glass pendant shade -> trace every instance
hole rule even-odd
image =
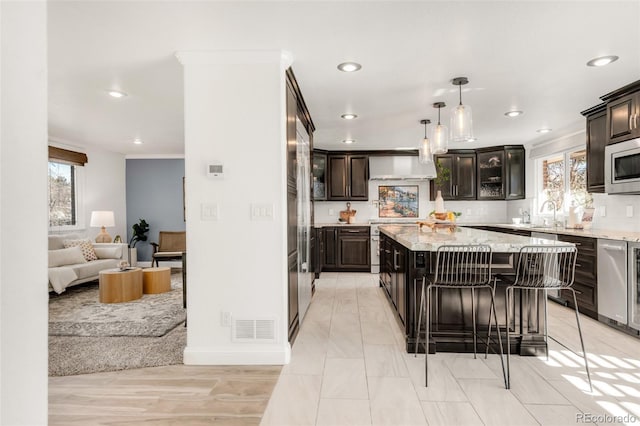
[[[431,141],[431,150],[432,154],[445,154],[448,150],[448,139],[449,133],[446,125],[439,124],[433,127]]]
[[[419,162],[423,164],[429,163],[433,163],[433,156],[431,151],[431,147],[430,140],[425,137],[422,141],[419,148]]]
[[[451,133],[451,140],[457,142],[465,142],[473,139],[472,118],[471,106],[460,104],[452,109],[450,121]]]

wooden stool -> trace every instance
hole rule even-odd
[[[102,303],[119,303],[134,300],[141,298],[143,293],[142,276],[142,268],[134,268],[123,271],[116,269],[112,269],[104,270],[99,272],[99,301]]]
[[[143,290],[144,294],[156,294],[171,291],[171,269],[168,267],[157,267],[153,268],[147,268],[142,270],[143,276]]]

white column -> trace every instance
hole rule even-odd
[[[286,241],[286,139],[285,70],[290,64],[289,56],[280,51],[215,51],[211,52],[181,52],[176,55],[184,67],[185,137],[185,158],[188,270],[188,340],[184,355],[185,364],[280,364],[288,362],[290,353],[287,335],[288,324]],[[232,327],[222,325],[223,312],[230,312],[232,323],[241,319],[273,322],[275,338],[240,341],[232,339]],[[208,165],[223,164],[224,178],[217,180],[207,176]],[[253,218],[252,211],[269,217]]]
[[[48,352],[47,233],[47,46],[46,36],[47,12],[46,2],[4,2],[0,3],[0,41],[1,45],[0,68],[0,335],[0,425],[43,425],[47,423]]]

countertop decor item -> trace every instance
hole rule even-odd
[[[340,220],[344,222],[351,223],[355,221],[356,210],[352,210],[351,207],[351,203],[347,201],[346,206],[347,204],[347,210],[341,211],[340,212]]]

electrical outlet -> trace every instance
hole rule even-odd
[[[630,217],[629,218],[633,217],[633,206],[631,205],[627,205],[626,208],[626,217]]]
[[[601,206],[600,209],[600,215],[601,217],[605,217],[606,215],[606,206]]]
[[[333,216],[334,214],[334,209],[328,209],[328,214],[329,216]]]
[[[228,327],[232,326],[231,325],[232,320],[232,316],[230,312],[223,311],[221,314],[221,326]]]

